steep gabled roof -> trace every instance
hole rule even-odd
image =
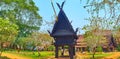
[[[58,18],[54,25],[51,35],[54,36],[60,36],[71,35],[75,35],[75,33],[70,22],[69,21],[66,15],[63,10],[64,1],[61,6],[58,4],[57,4],[60,10],[59,15],[58,13]]]

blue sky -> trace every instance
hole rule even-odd
[[[77,27],[81,28],[85,25],[88,24],[88,21],[87,21],[83,19],[88,18],[89,14],[87,13],[86,9],[83,8],[84,4],[85,6],[85,1],[87,0],[80,2],[80,0],[66,0],[65,4],[64,5],[63,9],[67,16],[70,22],[71,21],[72,21],[72,25],[75,30]],[[51,4],[51,0],[34,0],[34,1],[36,5],[39,9],[39,14],[42,16],[43,20],[44,22],[44,20],[49,21],[53,21],[54,19],[53,18],[54,14]],[[56,2],[60,4],[65,0],[53,0],[54,5],[57,13],[58,15],[59,9],[56,4]],[[45,25],[41,26],[41,30],[40,28],[41,31],[45,31],[49,29],[49,26],[46,26]],[[81,30],[80,31],[81,34],[85,32]]]

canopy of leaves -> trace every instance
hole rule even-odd
[[[42,22],[41,17],[38,13],[38,8],[36,7],[34,2],[32,1],[34,0],[2,0],[0,3],[0,17],[4,18],[5,19],[10,19],[10,22],[15,23],[18,25],[19,29],[19,31],[18,36],[21,37],[27,36],[27,34],[29,34],[33,32],[34,31],[39,30],[41,23]]]
[[[18,26],[17,25],[12,23],[8,20],[0,18],[0,43],[10,41],[8,42],[12,42],[17,34],[18,34]]]
[[[52,40],[52,36],[51,38],[47,33],[33,32],[35,33],[31,33],[33,34],[28,36],[29,37],[24,37],[18,38],[20,39],[16,41],[16,45],[25,49],[29,49],[28,48],[32,49],[36,47],[37,46],[41,46],[39,47],[43,48],[41,47],[48,48],[48,46],[51,46],[53,38]]]

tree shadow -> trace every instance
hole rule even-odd
[[[5,56],[0,56],[0,59],[11,59]]]
[[[69,59],[70,57],[66,55],[62,56],[58,56],[60,57],[58,59],[64,58],[65,59]]]

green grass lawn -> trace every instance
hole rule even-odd
[[[37,51],[34,52],[34,53],[30,51],[22,51],[19,53],[15,51],[7,51],[4,53],[9,53],[21,56],[23,56],[35,59],[46,59],[50,57],[50,56],[54,56],[54,52],[50,51],[40,51],[40,56],[39,56]]]
[[[48,59],[49,57],[53,57],[54,59],[54,52],[52,51],[40,51],[40,56],[38,56],[38,52],[36,51],[35,50],[34,55],[32,51],[22,51],[19,53],[15,51],[7,51],[3,53],[8,53],[17,55],[23,57],[21,56],[26,57],[28,57],[32,59]],[[111,53],[96,53],[95,55],[95,59],[99,59],[104,57],[112,55]],[[91,58],[92,56],[92,54],[88,53],[87,52],[87,56],[89,56],[89,59],[93,59]]]
[[[112,53],[96,53],[95,55],[95,59],[100,59],[104,57],[112,55]],[[92,59],[92,54],[88,53],[88,55],[90,58],[91,59]]]

